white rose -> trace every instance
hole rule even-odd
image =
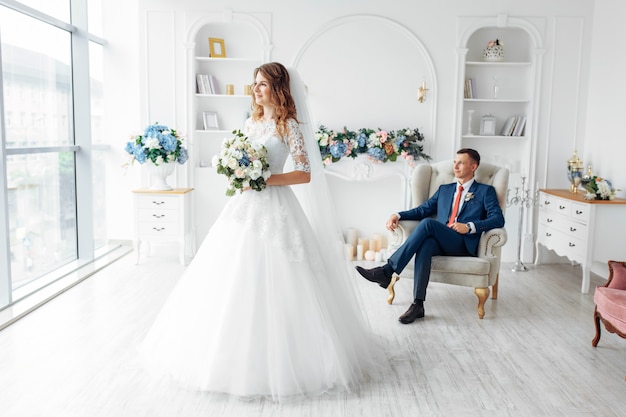
[[[233,170],[237,168],[238,167],[238,163],[237,159],[231,157],[230,159],[229,157],[227,164],[228,168],[232,169]]]
[[[212,158],[212,167],[216,168],[219,164],[219,157],[216,155],[215,154]]]
[[[250,170],[250,171],[249,175],[251,180],[255,180],[259,178],[261,176],[262,172],[262,170],[260,169],[256,169],[257,168]]]
[[[158,149],[161,147],[157,138],[148,138],[145,142],[144,146],[142,147],[149,149]]]

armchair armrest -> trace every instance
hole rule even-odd
[[[495,228],[483,233],[480,239],[479,245],[478,252],[477,256],[485,258],[497,256],[496,249],[501,247],[505,244],[507,240],[507,236],[506,229],[502,228]]]
[[[399,223],[398,228],[392,232],[389,240],[388,247],[389,252],[388,256],[394,252],[407,240],[409,235],[418,227],[419,221],[409,220],[401,220]]]

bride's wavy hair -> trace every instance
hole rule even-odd
[[[272,92],[271,100],[276,107],[275,114],[278,132],[283,136],[286,132],[286,123],[289,118],[298,121],[295,103],[290,90],[290,77],[287,69],[281,64],[277,62],[270,62],[262,65],[254,70],[254,80],[259,72],[268,80],[270,88]],[[257,104],[253,96],[252,100],[253,118],[257,120],[261,119],[263,115],[263,107]]]

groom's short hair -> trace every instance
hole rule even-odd
[[[476,150],[469,148],[462,148],[457,151],[457,154],[466,154],[475,162],[476,162],[477,166],[480,165],[480,155]]]

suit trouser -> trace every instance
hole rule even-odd
[[[466,247],[463,235],[451,229],[447,225],[443,224],[432,218],[428,218],[421,221],[417,228],[413,231],[402,246],[388,259],[388,263],[397,274],[401,273],[415,254],[414,283],[414,298],[418,300],[425,300],[433,256],[441,255],[454,256],[476,256],[470,253]]]

